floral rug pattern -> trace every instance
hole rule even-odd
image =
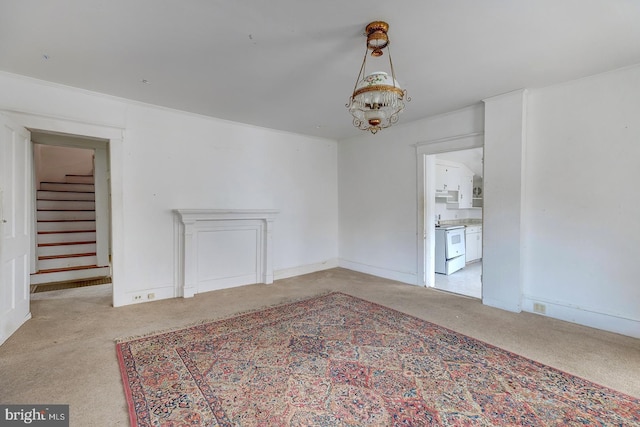
[[[118,343],[117,350],[132,426],[345,426],[640,426],[640,400],[592,383],[439,326],[379,305],[341,293],[330,294],[175,331]]]

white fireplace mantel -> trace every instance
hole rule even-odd
[[[178,283],[177,296],[192,297],[197,293],[254,283],[262,283],[269,284],[273,282],[273,249],[272,240],[273,222],[279,211],[263,209],[176,209],[175,212],[179,229],[177,236]]]

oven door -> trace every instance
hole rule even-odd
[[[465,254],[465,231],[464,227],[459,229],[449,230],[446,231],[446,259],[454,258]]]

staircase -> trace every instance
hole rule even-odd
[[[37,264],[38,272],[31,275],[31,285],[89,279],[110,276],[109,266],[97,266],[96,235],[95,191],[93,175],[66,175],[65,182],[42,182],[37,193]]]

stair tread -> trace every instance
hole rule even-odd
[[[89,194],[93,193],[94,194],[97,192],[93,191],[88,191],[68,190],[37,190],[40,191],[46,191],[58,193],[72,193]],[[94,185],[92,184],[83,184],[80,182],[78,183],[72,183],[72,185],[75,185],[79,184],[84,185]],[[69,184],[68,182],[54,183],[53,182],[49,184]]]
[[[56,184],[65,184],[78,185],[76,184],[83,185],[93,185],[95,184],[85,183],[71,183],[63,181],[42,181],[39,183]]]
[[[63,199],[47,198],[43,198],[39,197],[35,200],[42,201],[47,201],[66,202],[94,202],[94,200],[86,199]]]
[[[94,241],[75,241],[73,242],[66,242],[46,243],[42,243],[38,244],[38,247],[45,247],[62,246],[77,245],[90,244],[94,244],[98,242]]]
[[[96,209],[66,209],[62,210],[56,209],[37,209],[38,212],[56,212],[60,211],[67,212],[73,212],[75,211],[80,212],[93,211]]]
[[[70,233],[79,233],[96,232],[95,228],[92,230],[69,230],[49,231],[38,231],[37,234],[51,234]]]
[[[36,190],[39,192],[61,193],[67,194],[70,193],[87,194],[94,193],[95,195],[95,191],[87,191],[67,190]]]
[[[94,222],[97,220],[93,219],[39,219],[38,222]]]
[[[69,192],[72,193],[95,193],[95,183],[71,182],[41,182],[38,191],[53,191],[63,193]]]
[[[86,253],[74,254],[54,255],[42,256],[38,257],[38,260],[61,259],[68,258],[74,258],[90,256],[96,256],[96,255],[95,251],[94,253]]]

